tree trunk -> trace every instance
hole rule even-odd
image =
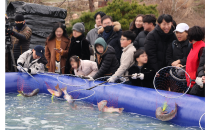
[[[89,6],[90,12],[94,12],[95,11],[94,2],[93,0],[89,0]]]

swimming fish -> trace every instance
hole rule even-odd
[[[24,91],[18,91],[22,96],[27,97],[31,97],[37,95],[37,94],[39,91],[38,87],[37,89],[33,90],[30,94],[26,94],[22,92]]]
[[[175,109],[173,110],[169,113],[166,113],[168,112],[164,110],[164,112],[162,108],[163,107],[159,107],[157,108],[155,113],[156,117],[157,118],[162,121],[168,121],[174,118],[177,113],[177,105],[175,102]]]
[[[58,91],[56,91],[52,89],[47,89],[51,94],[57,97],[60,97],[62,94],[62,92],[60,88],[59,89],[59,85],[58,83],[56,87],[55,85],[55,89]]]
[[[125,109],[123,108],[117,108],[109,107],[105,106],[107,105],[107,100],[102,100],[101,102],[97,103],[99,111],[106,112],[110,112],[110,113],[114,112],[123,113],[121,112]]]
[[[64,93],[65,94],[64,97],[67,101],[69,103],[73,103],[75,100],[74,101],[72,96],[68,94],[66,90],[67,90],[67,87],[66,87],[61,89]]]

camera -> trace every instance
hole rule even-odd
[[[9,34],[7,34],[9,30],[13,30],[13,26],[15,26],[14,19],[13,17],[7,17],[9,18],[5,18],[5,23],[6,21],[5,26],[5,39],[6,45],[11,45],[11,38]]]

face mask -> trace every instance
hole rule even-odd
[[[16,26],[19,31],[21,28],[22,28],[24,24],[22,23],[16,23]]]
[[[107,26],[105,27],[104,28],[105,33],[106,32],[110,32],[113,28],[113,26]]]

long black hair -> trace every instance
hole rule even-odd
[[[55,38],[56,37],[55,32],[58,28],[62,28],[63,32],[63,36],[67,38],[68,39],[70,38],[68,36],[65,28],[66,28],[62,23],[58,22],[59,23],[55,23],[53,27],[53,29],[50,35],[49,36],[49,40],[48,38],[49,41]]]

